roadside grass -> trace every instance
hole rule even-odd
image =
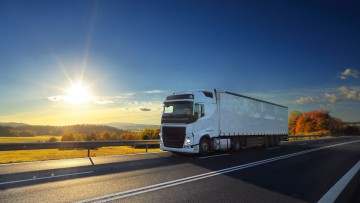
[[[39,149],[35,150],[22,150],[4,151],[0,151],[0,164],[8,163],[29,162],[35,161],[54,160],[59,159],[80,158],[87,157],[87,149],[50,149]],[[147,149],[143,148],[135,148],[131,146],[115,146],[113,147],[104,147],[90,150],[90,156],[93,157],[102,156],[117,155],[128,154],[145,153]],[[0,137],[0,142],[41,142],[48,141],[52,137],[56,137],[60,141],[62,136],[52,136],[44,135],[46,136],[22,137]],[[163,151],[158,148],[149,148],[147,152],[158,152]]]

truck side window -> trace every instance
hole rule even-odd
[[[204,116],[205,115],[205,111],[204,104],[202,104],[196,103],[195,106],[195,115],[199,115],[199,118]]]

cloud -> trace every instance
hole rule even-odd
[[[295,101],[296,104],[303,104],[311,102],[315,100],[317,98],[312,97],[308,96],[310,97],[301,97],[296,100]]]
[[[135,94],[136,93],[126,93],[126,94],[114,96],[90,96],[83,98],[75,98],[81,100],[81,102],[90,102],[95,104],[104,105],[118,103],[116,102],[126,100],[133,99]],[[72,103],[74,102],[74,98],[71,97],[73,96],[65,95],[56,95],[58,96],[53,96],[47,97],[48,100],[54,102],[67,102]]]
[[[103,100],[95,99],[92,101],[96,104],[104,105],[108,104],[112,104],[115,102],[111,100]]]
[[[357,70],[353,69],[346,69],[339,77],[344,80],[351,76],[351,77],[356,78],[358,78],[359,72]]]
[[[329,102],[334,103],[340,101],[340,99],[338,99],[336,95],[332,93],[325,93],[324,96],[325,100]]]
[[[149,91],[145,91],[143,92],[149,94],[153,94],[164,93],[168,91],[160,90],[150,90]]]
[[[342,95],[349,99],[360,100],[360,91],[345,86],[341,86],[338,90],[340,93]]]
[[[136,93],[127,93],[122,95],[116,96],[111,97],[109,98],[122,99],[133,99],[135,94]]]
[[[151,109],[149,108],[140,108],[141,111],[151,111]]]
[[[47,97],[47,99],[54,102],[65,101],[66,99],[66,97],[64,96],[58,95],[60,96],[53,96]]]

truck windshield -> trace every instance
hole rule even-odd
[[[163,114],[181,115],[192,115],[193,109],[193,102],[187,101],[182,101],[180,102],[165,102],[164,105]]]

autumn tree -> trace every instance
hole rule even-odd
[[[75,136],[73,134],[69,133],[70,134],[63,134],[62,137],[61,141],[75,141]]]
[[[289,134],[291,135],[295,135],[296,133],[296,125],[297,121],[302,114],[300,111],[294,110],[292,111],[291,111],[289,116],[288,118],[288,122]]]
[[[153,129],[153,134],[151,139],[160,139],[159,132],[160,134],[160,129],[159,128],[154,130]]]
[[[321,110],[313,110],[309,112],[300,112],[295,110],[290,113],[288,120],[289,128],[289,134],[291,135],[298,134],[296,135],[307,134],[311,135],[332,134],[339,135],[346,134],[350,131],[355,132],[356,129],[349,128],[347,124],[342,121],[341,119],[337,118],[331,116],[329,111]],[[348,131],[345,129],[352,129]]]
[[[101,133],[100,136],[100,140],[111,140],[111,134],[107,131],[105,131]]]
[[[308,120],[308,116],[307,113],[302,113],[302,114],[299,118],[296,123],[296,127],[295,132],[297,134],[303,134],[305,129],[305,126],[309,119]]]
[[[128,132],[124,132],[120,135],[121,139],[126,140],[140,140],[140,133]]]
[[[116,132],[112,132],[111,135],[111,140],[118,140],[119,138],[118,134]]]
[[[73,136],[75,137],[75,141],[84,141],[84,136],[81,134],[77,133]]]
[[[151,139],[153,134],[153,130],[147,128],[145,129],[141,132],[140,133],[140,137],[141,135],[142,140],[147,140]]]
[[[97,141],[98,139],[97,135],[94,133],[90,133],[90,134],[85,136],[85,140],[88,141]]]

